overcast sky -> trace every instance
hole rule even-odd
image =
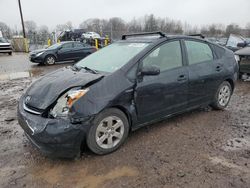
[[[39,25],[47,25],[50,29],[54,28],[58,24],[66,23],[68,21],[72,21],[74,27],[78,27],[81,22],[89,18],[101,18],[120,17],[127,21],[133,18],[138,18],[152,13],[158,17],[167,17],[194,25],[205,25],[213,23],[220,23],[225,24],[236,23],[243,27],[250,22],[250,0],[21,0],[23,10],[24,20],[33,20]],[[6,23],[10,26],[20,28],[20,18],[18,6],[18,0],[0,0],[0,21]]]

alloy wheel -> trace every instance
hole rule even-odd
[[[225,106],[227,105],[230,99],[231,94],[231,90],[228,85],[224,85],[220,90],[219,92],[218,99],[219,104],[224,107]]]
[[[120,118],[115,116],[109,116],[101,121],[98,126],[96,130],[96,142],[98,146],[104,149],[110,149],[114,147],[118,144],[119,144],[123,137],[124,133],[124,124]]]
[[[54,57],[50,56],[49,56],[46,61],[47,64],[52,65],[56,62],[55,61]]]

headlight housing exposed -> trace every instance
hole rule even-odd
[[[89,90],[89,88],[82,89],[80,88],[73,88],[60,97],[57,101],[56,105],[50,110],[49,114],[54,118],[59,117],[64,118],[62,117],[67,117],[69,111],[73,104],[80,98],[86,94]]]
[[[43,54],[45,52],[40,52],[36,54],[37,57]]]
[[[234,55],[236,62],[239,63],[240,61],[240,57],[238,55]]]

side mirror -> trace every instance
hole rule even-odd
[[[151,76],[155,75],[159,75],[160,73],[160,68],[156,66],[146,66],[142,67],[142,68],[140,72],[140,75],[144,76],[145,75],[151,75]]]
[[[237,44],[237,47],[241,47],[242,48],[246,47],[247,43],[246,45],[246,42],[241,42]]]

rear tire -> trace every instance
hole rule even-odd
[[[55,57],[53,55],[50,55],[46,56],[44,64],[49,65],[54,65],[56,61]]]
[[[107,154],[112,152],[116,150],[123,144],[127,137],[129,132],[129,125],[128,120],[125,114],[121,111],[115,108],[111,108],[103,111],[96,116],[93,122],[94,122],[89,131],[87,134],[87,144],[90,150],[96,154],[101,155]]]
[[[7,54],[11,56],[12,54],[12,52],[10,52]]]
[[[215,95],[214,100],[214,101],[211,106],[215,109],[218,110],[222,110],[226,108],[230,100],[232,93],[232,89],[231,85],[228,81],[224,81],[219,87]]]

